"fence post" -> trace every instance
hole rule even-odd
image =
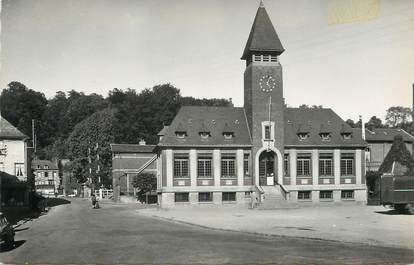
[[[103,199],[102,193],[102,189],[99,189],[99,195],[100,199]]]

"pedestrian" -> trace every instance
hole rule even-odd
[[[97,201],[97,200],[94,194],[91,196],[92,205],[94,209]]]

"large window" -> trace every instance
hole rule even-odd
[[[354,175],[354,154],[352,153],[344,153],[342,154],[341,155],[340,167],[341,171],[341,176],[349,176]]]
[[[174,178],[188,178],[189,176],[189,161],[188,154],[176,154],[174,157]]]
[[[15,163],[15,176],[18,177],[23,177],[24,175],[24,164],[22,163]]]
[[[333,158],[332,154],[320,154],[319,159],[319,175],[322,176],[333,176]]]
[[[212,202],[213,200],[213,193],[211,192],[200,192],[198,195],[199,202]]]
[[[311,162],[311,155],[309,154],[298,154],[297,159],[297,176],[310,176],[311,174],[311,166],[310,168]]]
[[[223,192],[222,195],[222,201],[225,202],[231,202],[236,201],[236,192]]]
[[[221,161],[221,176],[225,178],[227,177],[232,178],[232,177],[236,177],[235,163],[236,159],[235,154],[222,154]]]
[[[333,199],[333,192],[331,191],[320,191],[319,194],[319,198],[322,200],[329,200]]]
[[[250,176],[249,169],[249,154],[244,154],[243,168],[244,174],[245,177]]]
[[[289,166],[289,154],[284,154],[284,176],[288,176],[290,175]]]
[[[264,133],[265,131],[264,135],[264,139],[268,140],[271,139],[271,126],[267,125],[265,126],[264,127]]]
[[[298,200],[311,200],[311,191],[298,191]]]
[[[341,199],[354,199],[354,191],[352,190],[342,190],[341,193]]]
[[[175,202],[189,202],[189,193],[175,193],[174,196]]]
[[[210,154],[204,154],[198,156],[197,167],[197,171],[198,177],[203,178],[208,178],[212,177],[212,158]]]

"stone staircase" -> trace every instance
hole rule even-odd
[[[284,209],[295,208],[298,206],[294,203],[288,201],[284,198],[282,189],[279,185],[275,185],[273,186],[261,186],[261,190],[262,189],[264,193],[262,196],[263,200],[262,201],[258,206],[257,209],[261,210],[280,209]]]

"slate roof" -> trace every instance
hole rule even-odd
[[[11,139],[24,140],[30,138],[24,134],[15,127],[4,118],[0,115],[0,139]]]
[[[58,170],[58,166],[54,163],[52,161],[46,160],[42,160],[34,159],[32,162],[32,166],[31,164],[32,169],[37,170],[39,164],[40,168],[38,169],[45,169],[44,166],[46,165],[48,166],[48,170]]]
[[[278,36],[267,13],[265,8],[262,2],[257,11],[246,45],[243,54],[241,58],[244,60],[248,58],[251,52],[274,52],[280,54],[284,52],[284,49]]]
[[[167,131],[169,126],[166,126],[164,125],[163,129],[156,135],[160,136],[164,136],[166,131]]]
[[[335,112],[330,109],[325,108],[321,109],[303,108],[285,108],[285,147],[310,147],[314,146],[321,147],[365,147],[366,143],[362,138],[362,133],[360,129],[353,129],[340,118]],[[296,133],[308,130],[309,136],[306,140],[300,140]],[[331,135],[330,141],[325,141],[320,137],[320,133],[327,133],[328,131]],[[341,134],[345,131],[352,132],[352,138],[346,141]]]
[[[218,146],[223,147],[230,146],[251,146],[251,140],[245,114],[243,108],[235,107],[218,107],[196,106],[183,106],[179,111],[169,127],[166,129],[164,137],[160,141],[158,146]],[[234,133],[234,137],[230,140],[224,139],[223,132],[228,129]],[[184,130],[187,135],[184,139],[177,138],[175,132]],[[209,139],[202,139],[199,133],[204,130],[207,130],[210,134]]]
[[[155,153],[155,151],[156,145],[148,145],[130,144],[110,144],[111,148],[111,151],[114,153]]]
[[[408,142],[413,142],[414,140],[414,136],[405,131],[405,130],[397,128],[382,128],[380,129],[366,130],[366,141],[371,142],[376,142],[374,141],[381,142],[393,142],[395,136],[400,135],[403,137],[403,141]]]

